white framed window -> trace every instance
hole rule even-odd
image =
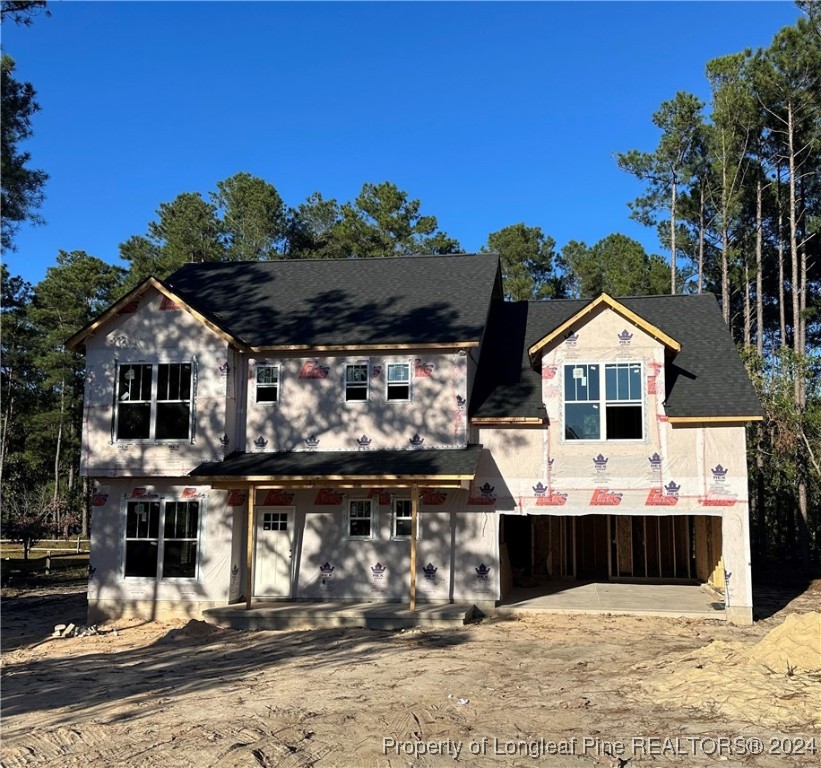
[[[388,363],[387,368],[386,400],[390,402],[406,402],[411,400],[411,386],[410,363]]]
[[[614,441],[643,439],[644,411],[642,388],[642,364],[638,362],[613,363],[577,363],[564,365],[564,440]]]
[[[258,404],[274,404],[279,402],[280,388],[280,367],[277,365],[258,365],[256,368],[256,393],[255,402]]]
[[[368,540],[373,538],[376,530],[376,522],[374,518],[372,500],[368,499],[350,499],[347,503],[347,535],[349,539],[355,539]]]
[[[410,540],[412,533],[412,505],[410,499],[394,499],[392,502],[392,539],[397,540]],[[417,519],[417,539],[419,533]]]
[[[192,438],[192,425],[194,382],[194,365],[190,362],[176,363],[125,363],[119,366],[117,380],[114,433],[116,441],[186,441]]]
[[[162,500],[139,499],[126,502],[125,538],[123,572],[125,578],[172,579],[187,579],[192,580],[197,578],[200,528],[202,505],[199,500],[166,501]]]
[[[369,367],[368,363],[357,363],[345,365],[345,402],[366,402],[368,398],[369,374]]]

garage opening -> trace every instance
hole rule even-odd
[[[591,514],[582,516],[535,515],[503,515],[500,527],[500,546],[510,566],[512,583],[527,577],[538,579],[570,579],[594,581],[638,580],[706,583],[718,589],[724,588],[724,575],[721,554],[721,517],[694,515],[645,516]]]

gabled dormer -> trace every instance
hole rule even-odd
[[[470,419],[478,424],[526,423],[535,424],[547,419],[546,398],[571,396],[570,402],[596,395],[595,391],[577,390],[579,381],[590,378],[584,366],[641,362],[644,389],[660,395],[664,416],[671,424],[710,421],[740,423],[761,418],[760,405],[712,294],[615,298],[603,294],[593,300],[559,300],[497,304],[489,322],[488,343],[484,349]],[[594,370],[598,383],[598,401],[606,400],[607,370],[601,367]],[[560,370],[560,364],[577,363],[569,375],[575,391],[564,391],[564,369]]]

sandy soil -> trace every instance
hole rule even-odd
[[[619,766],[695,766],[813,766],[821,763],[821,671],[766,666],[755,655],[771,661],[772,643],[759,644],[789,616],[819,610],[821,583],[796,596],[773,590],[756,596],[763,619],[745,629],[714,622],[607,616],[530,615],[520,620],[492,620],[452,630],[417,630],[392,633],[351,629],[246,633],[219,630],[198,622],[152,623],[122,621],[101,627],[102,636],[50,639],[54,623],[84,620],[84,595],[81,585],[5,591],[2,608],[2,768],[136,766],[250,768],[326,766]],[[802,616],[803,666],[812,667],[812,617]],[[813,755],[805,743],[814,737],[818,751]]]

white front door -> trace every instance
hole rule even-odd
[[[289,597],[291,592],[291,575],[294,509],[279,507],[256,507],[256,543],[254,565],[254,597]]]

